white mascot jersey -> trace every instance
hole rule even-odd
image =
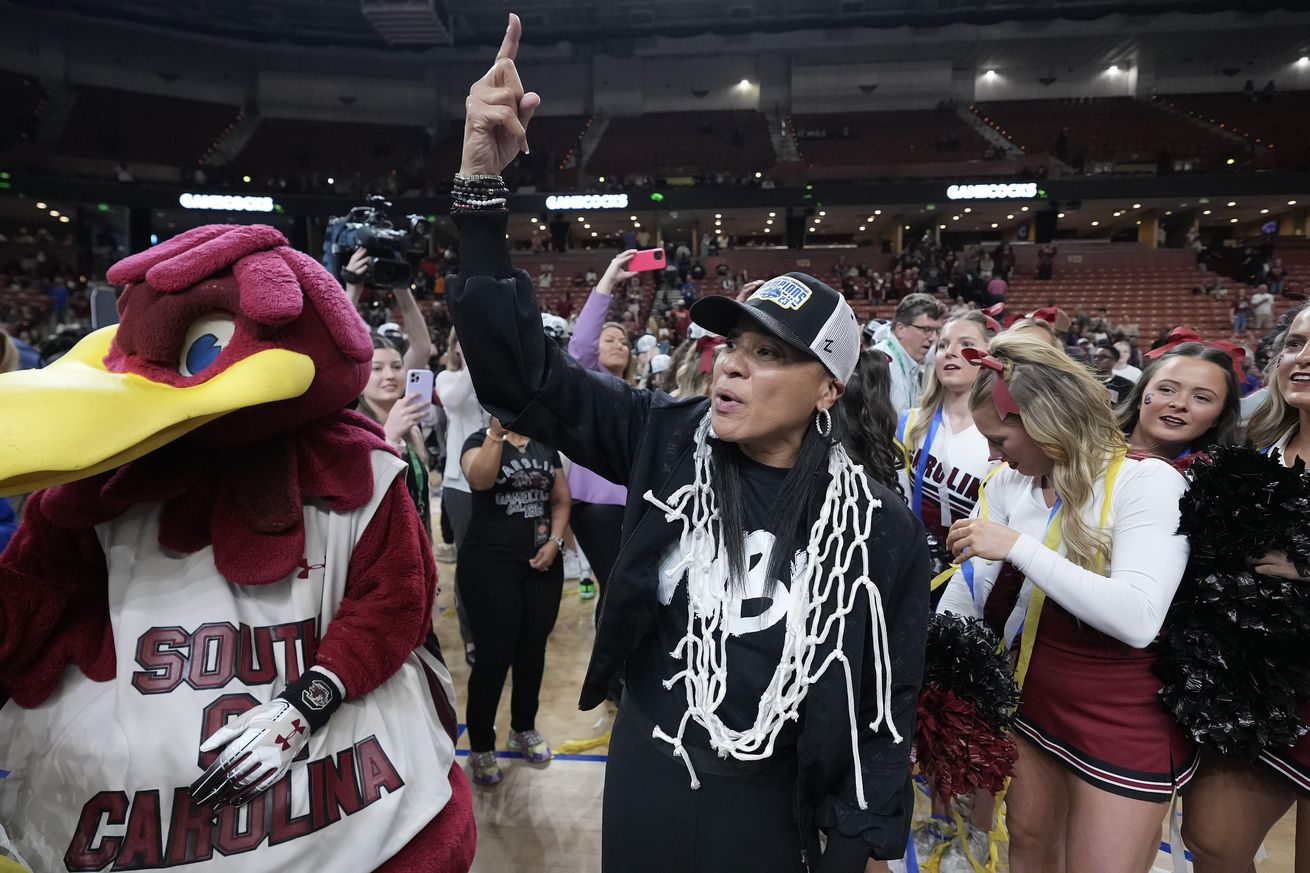
[[[10,702],[0,710],[0,778],[0,822],[35,872],[182,868],[208,871],[300,871],[355,873],[372,870],[401,849],[443,809],[451,794],[448,777],[455,750],[438,712],[453,713],[454,693],[449,673],[434,654],[420,647],[379,689],[341,705],[282,779],[244,807],[224,809],[214,822],[192,803],[188,789],[218,753],[200,754],[200,742],[237,714],[272,699],[314,662],[317,645],[344,595],[351,553],[403,464],[395,457],[373,452],[374,492],[370,504],[350,513],[333,512],[317,502],[304,508],[306,554],[300,568],[287,579],[263,586],[230,585],[215,569],[211,547],[188,556],[165,552],[158,546],[158,504],[139,506],[97,529],[107,560],[110,610],[117,660],[116,679],[98,684],[70,666],[56,692],[37,708],[23,709]]]

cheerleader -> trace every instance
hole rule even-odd
[[[1175,534],[1184,479],[1161,460],[1131,460],[1103,390],[1089,372],[1046,343],[1025,336],[1003,335],[993,341],[990,355],[965,354],[982,366],[969,399],[975,424],[1006,467],[990,478],[976,517],[954,523],[947,541],[951,552],[974,565],[971,581],[960,571],[953,576],[938,611],[977,616],[1004,561],[1027,576],[1017,607],[1006,622],[1005,637],[1019,647],[1016,675],[1024,695],[1016,716],[1018,760],[1007,795],[1010,869],[1015,873],[1145,871],[1151,866],[1170,797],[1194,772],[1194,748],[1155,700],[1161,682],[1151,673],[1155,655],[1148,647],[1156,639],[1188,558],[1187,540]]]
[[[1133,450],[1166,460],[1183,470],[1196,452],[1212,446],[1236,444],[1240,414],[1240,391],[1236,379],[1234,359],[1225,350],[1200,342],[1184,342],[1167,348],[1150,364],[1118,410],[1119,424]]]
[[[961,356],[964,349],[985,350],[995,331],[996,323],[979,311],[971,311],[948,320],[943,326],[926,384],[917,406],[901,414],[896,436],[904,448],[905,462],[901,483],[904,494],[929,533],[943,543],[953,521],[969,517],[977,501],[980,485],[992,465],[986,440],[975,427],[968,397],[979,372]]]
[[[1253,859],[1269,830],[1296,803],[1296,873],[1310,872],[1310,734],[1285,751],[1263,751],[1257,764],[1239,761],[1206,750],[1197,775],[1184,797],[1183,839],[1193,855],[1195,873],[1245,873],[1253,868]],[[1295,313],[1265,372],[1268,394],[1251,422],[1249,437],[1256,447],[1267,447],[1287,467],[1299,461],[1310,463],[1310,312],[1304,304]],[[1302,578],[1285,553],[1272,552],[1252,561],[1254,572],[1290,579]],[[1310,705],[1305,705],[1301,717],[1310,719]]]

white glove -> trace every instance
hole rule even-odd
[[[310,738],[309,720],[288,701],[280,697],[246,712],[214,733],[201,744],[200,751],[208,752],[224,748],[212,765],[189,789],[197,805],[210,805],[215,812],[228,805],[241,806],[268,788],[282,776]]]

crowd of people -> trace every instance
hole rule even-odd
[[[1173,797],[1185,797],[1184,835],[1198,873],[1246,872],[1266,832],[1291,807],[1310,815],[1310,739],[1240,762],[1198,744],[1159,703],[1158,647],[1195,546],[1180,529],[1180,511],[1200,458],[1248,440],[1288,467],[1310,460],[1310,307],[1271,319],[1277,266],[1248,273],[1254,292],[1234,297],[1234,332],[1265,334],[1253,349],[1175,329],[1142,354],[1131,326],[1111,324],[1107,312],[1006,311],[1006,286],[1016,265],[1008,244],[948,251],[928,236],[908,246],[886,276],[840,259],[828,281],[801,273],[756,278],[724,271],[724,294],[681,297],[699,264],[687,246],[673,246],[661,283],[676,296],[654,311],[627,249],[584,277],[588,296],[543,313],[536,297],[557,279],[515,270],[507,237],[503,173],[525,146],[538,96],[524,91],[513,65],[519,25],[514,17],[497,65],[473,87],[454,209],[461,255],[428,315],[409,288],[369,289],[363,249],[346,264],[346,293],[372,328],[371,374],[355,405],[400,458],[407,491],[429,539],[455,558],[455,601],[470,674],[464,699],[472,782],[489,790],[503,779],[498,746],[545,765],[554,753],[536,723],[549,639],[561,606],[566,551],[583,553],[591,570],[578,595],[595,601],[595,641],[579,704],[617,706],[605,776],[602,867],[615,873],[696,869],[842,873],[885,870],[903,858],[933,858],[943,873],[973,871],[987,856],[1001,802],[987,790],[969,793],[960,816],[935,784],[931,818],[914,824],[914,746],[930,613],[984,625],[1009,655],[1020,696],[1009,736],[1015,750],[1004,795],[1010,871],[1148,871]],[[14,369],[66,319],[84,321],[84,290],[66,272],[48,271],[44,286],[22,279],[0,308],[0,369]],[[1303,582],[1310,556],[1271,551],[1247,556],[1255,574]],[[860,326],[848,297],[897,301],[891,321]],[[509,732],[499,745],[495,715],[511,672]]]

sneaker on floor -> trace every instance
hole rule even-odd
[[[964,841],[954,839],[942,855],[939,864],[939,873],[975,873],[975,868],[965,851],[965,843],[967,842],[968,852],[979,866],[985,868],[990,859],[989,834],[967,823],[967,835]]]
[[[470,753],[470,764],[473,771],[473,780],[476,785],[493,785],[503,781],[503,772],[499,765],[494,751],[490,752]]]
[[[940,846],[951,841],[955,833],[954,824],[935,818],[931,818],[926,821],[915,826],[912,831],[912,839],[914,844],[916,856],[920,864],[926,861]]]
[[[511,731],[509,735],[507,746],[510,751],[521,752],[527,762],[537,764],[546,763],[552,759],[553,755],[552,751],[540,733],[536,729],[519,732]]]
[[[596,595],[596,583],[588,578],[579,582],[578,589],[581,600],[588,600],[593,599]]]

